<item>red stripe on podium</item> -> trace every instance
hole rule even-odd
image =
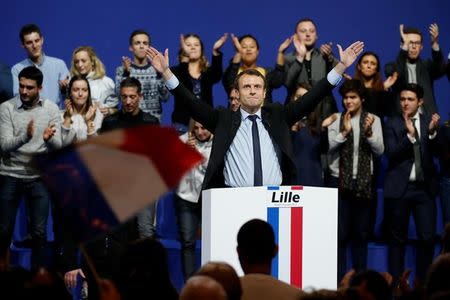
[[[296,207],[291,209],[291,273],[290,271],[291,277],[290,283],[295,286],[302,288],[302,267],[303,227],[303,207]]]

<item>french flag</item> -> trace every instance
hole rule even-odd
[[[203,156],[190,147],[180,141],[178,135],[174,129],[150,125],[146,126],[115,130],[87,140],[52,153],[37,157],[35,161],[50,192],[56,207],[63,215],[64,224],[69,226],[74,239],[81,241],[88,240],[96,235],[109,230],[133,216],[139,211],[158,199],[161,195],[178,184],[183,175],[203,160]]]
[[[271,225],[274,230],[276,243],[279,247],[278,255],[272,260],[272,276],[299,288],[303,288],[302,272],[303,266],[303,207],[299,206],[293,207],[267,207],[267,222]],[[292,186],[287,189],[283,188],[284,191],[296,191],[303,190],[303,186]],[[267,191],[276,191],[280,190],[280,186],[268,186]]]

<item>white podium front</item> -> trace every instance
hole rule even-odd
[[[246,221],[256,218],[264,220],[271,224],[274,229],[279,251],[272,264],[272,275],[276,278],[301,288],[330,289],[337,289],[337,189],[295,186],[270,186],[268,187],[230,188],[214,189],[203,191],[202,216],[202,236],[201,259],[202,265],[209,261],[225,261],[234,267],[239,275],[243,275],[238,259],[236,248],[238,230]]]

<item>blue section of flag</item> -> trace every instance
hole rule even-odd
[[[278,190],[281,188],[278,186],[267,186],[267,190]]]
[[[50,192],[55,205],[56,213],[62,216],[61,222],[65,229],[72,233],[72,237],[75,241],[80,242],[89,240],[100,234],[110,230],[119,223],[113,212],[106,201],[74,147],[68,147],[54,153],[44,155],[36,157],[35,161]]]
[[[279,243],[279,208],[275,207],[270,207],[268,208],[267,209],[267,221],[272,227],[274,231],[275,235],[275,242],[277,246]],[[278,271],[279,259],[278,252],[277,254],[272,261],[272,270],[271,274],[274,278],[278,278]]]

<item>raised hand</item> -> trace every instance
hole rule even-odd
[[[399,27],[399,31],[401,39],[403,44],[401,44],[405,47],[408,47],[409,43],[409,40],[407,34],[404,33],[404,24],[400,24]]]
[[[49,139],[53,137],[56,132],[55,124],[51,124],[44,130],[43,137],[44,141],[48,141]]]
[[[320,46],[320,53],[327,59],[329,59],[332,54],[332,42],[331,42],[324,44]]]
[[[126,72],[130,72],[131,62],[130,58],[126,56],[122,56],[122,65],[125,73]]]
[[[367,137],[371,137],[373,133],[372,130],[372,124],[373,124],[375,119],[373,115],[369,113],[364,121],[363,127],[365,136]]]
[[[94,120],[96,111],[96,109],[92,104],[88,109],[84,117],[86,122],[86,123]]]
[[[337,117],[337,114],[335,113],[331,115],[330,116],[323,120],[322,125],[321,123],[322,129],[324,129],[326,128],[336,121]]]
[[[221,48],[224,44],[226,41],[228,37],[228,33],[225,33],[214,43],[213,48],[213,54],[214,56],[218,56]]]
[[[343,121],[343,130],[341,132],[345,138],[352,130],[351,117],[351,115],[349,111],[348,111],[347,111],[344,116]]]
[[[397,80],[398,78],[398,72],[394,72],[393,74],[386,78],[386,79],[383,84],[385,90],[387,90],[393,86]]]
[[[432,114],[432,118],[431,120],[428,128],[429,134],[434,134],[437,129],[439,124],[440,117],[437,113],[433,113],[435,114]]]
[[[429,26],[429,32],[431,37],[431,41],[432,45],[437,45],[438,41],[439,31],[438,25],[435,23],[434,23]]]
[[[188,135],[187,145],[188,145],[195,149],[196,147],[196,140],[195,135],[191,132],[189,132]]]
[[[31,119],[28,124],[27,127],[27,136],[31,139],[33,137],[35,130],[34,119]]]
[[[305,44],[300,39],[297,34],[295,34],[293,39],[293,43],[296,50],[296,58],[300,63],[303,62],[304,59],[306,55],[307,51]]]
[[[146,51],[147,56],[150,62],[155,70],[162,75],[166,80],[170,78],[171,73],[171,71],[169,75],[170,68],[169,70],[169,56],[168,49],[165,49],[164,54],[165,55],[162,54],[156,49],[152,47],[149,47]]]
[[[278,51],[280,53],[284,53],[285,51],[289,46],[291,44],[294,37],[295,36],[291,36],[291,37],[284,40],[280,45]]]
[[[360,41],[357,41],[350,45],[347,49],[343,50],[340,44],[337,45],[338,49],[339,49],[340,61],[346,68],[352,65],[358,56],[358,55],[362,53],[364,48],[364,43]]]
[[[70,78],[68,74],[65,79],[58,81],[59,86],[61,90],[65,90],[67,87],[69,82],[69,78]]]
[[[77,284],[77,278],[79,274],[83,279],[85,278],[85,274],[83,273],[82,269],[74,269],[76,270],[69,271],[64,274],[64,281],[67,288],[75,288]]]
[[[74,109],[72,103],[70,99],[66,99],[64,102],[65,108],[65,116],[70,117],[74,115]]]
[[[231,36],[232,41],[235,49],[237,53],[238,52],[240,55],[242,52],[242,48],[240,43],[237,37],[232,33]]]

